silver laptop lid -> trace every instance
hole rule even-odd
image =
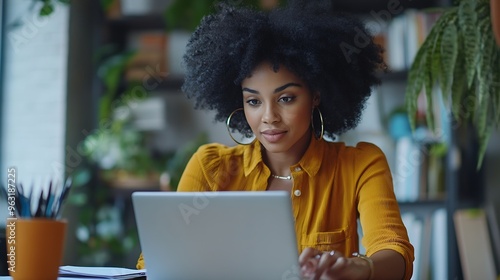
[[[280,191],[267,191],[265,192],[134,192],[132,197],[142,252],[144,256],[148,279],[190,279],[263,279],[299,279],[298,255],[294,224],[289,193]]]

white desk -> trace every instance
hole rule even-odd
[[[145,270],[138,270],[125,268],[113,267],[91,267],[69,266],[61,266],[60,273],[61,275],[65,275],[67,277],[58,277],[58,280],[76,280],[107,279],[145,279]],[[12,276],[0,276],[0,280],[12,280]],[[73,274],[76,276],[67,276]],[[102,276],[103,277],[97,277],[95,276]]]
[[[88,280],[97,279],[102,280],[107,278],[98,278],[82,277],[78,278],[68,277],[58,277],[57,280]],[[0,276],[0,280],[12,280],[12,277],[8,276]]]

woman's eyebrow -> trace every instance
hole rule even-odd
[[[256,90],[255,90],[244,87],[243,89],[242,87],[242,91],[246,91],[250,93],[256,94],[260,93]]]
[[[274,93],[277,93],[282,91],[289,87],[294,87],[292,86],[298,87],[302,87],[302,85],[295,83],[288,83],[284,85],[279,87],[274,90]],[[250,93],[257,94],[259,93],[259,91],[244,87],[243,89],[242,87],[242,91],[246,91]]]
[[[298,87],[302,87],[302,85],[295,83],[290,83],[286,84],[275,89],[274,92],[275,93],[281,92],[282,91],[289,87],[294,87],[292,86]]]

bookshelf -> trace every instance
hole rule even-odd
[[[399,201],[400,208],[405,220],[408,221],[410,238],[418,238],[412,242],[416,247],[416,253],[420,258],[415,261],[414,266],[415,273],[413,279],[463,279],[464,275],[462,271],[457,240],[453,218],[454,213],[461,209],[479,207],[484,202],[485,184],[483,180],[483,170],[476,170],[478,146],[477,138],[472,127],[466,124],[457,124],[452,120],[448,118],[448,124],[451,128],[445,143],[449,148],[441,160],[444,174],[443,183],[444,193],[437,197],[426,198],[419,196]],[[400,21],[401,27],[398,34],[410,34],[409,30],[401,31],[409,21],[401,19],[408,15],[414,18],[420,17],[419,11],[424,10],[431,12],[435,18],[438,8],[451,6],[453,1],[400,1],[392,3],[388,1],[360,1],[356,2],[339,0],[334,0],[338,9],[357,15],[369,22],[375,20],[379,24],[378,19],[383,18],[388,19],[387,28],[391,28],[391,24]],[[419,48],[408,49],[408,38],[394,36],[399,41],[394,45],[401,50],[399,65],[391,65],[393,58],[385,57],[389,64],[390,72],[379,74],[383,85],[400,93],[377,92],[379,101],[383,103],[390,101],[385,99],[397,98],[404,105],[404,91],[399,90],[405,85],[408,73],[407,67],[411,64],[411,57],[406,57],[409,51],[415,53]],[[381,41],[386,43],[390,40],[386,37]],[[360,139],[369,139],[360,135]],[[391,9],[398,13],[390,13]],[[390,45],[385,50],[390,51]],[[414,237],[417,231],[419,236]]]
[[[122,15],[118,17],[107,17],[103,15],[101,38],[103,45],[108,44],[113,45],[118,53],[130,50],[134,50],[141,52],[143,47],[145,53],[151,53],[151,48],[155,52],[161,53],[158,59],[139,62],[141,68],[149,66],[154,68],[154,62],[160,59],[162,64],[168,63],[167,50],[169,37],[167,35],[165,22],[162,14],[156,13],[150,14],[142,14]],[[166,66],[162,66],[162,72],[169,74],[160,81],[154,89],[156,91],[167,93],[173,92],[179,90],[183,81],[182,75],[177,72],[173,73],[168,73]],[[158,38],[149,38],[149,45],[141,44],[141,36],[145,37],[147,36],[151,37],[155,36]],[[126,88],[128,82],[126,78],[121,84],[122,89]],[[142,71],[137,79],[141,80],[142,75],[148,75]]]

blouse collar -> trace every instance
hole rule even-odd
[[[319,169],[323,160],[324,153],[327,142],[322,139],[317,139],[313,136],[306,151],[303,156],[298,163],[292,166],[291,165],[292,169],[299,167],[303,169],[310,176],[315,176]],[[256,169],[259,164],[264,164],[263,160],[262,153],[261,143],[257,140],[256,140],[244,149],[244,173],[246,177]]]

